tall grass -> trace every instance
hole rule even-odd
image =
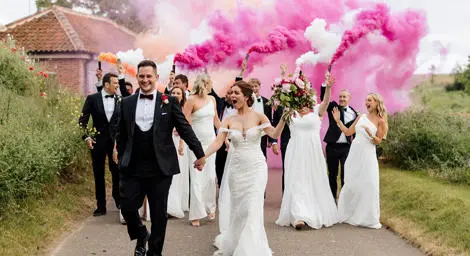
[[[83,171],[84,162],[87,162],[86,150],[80,136],[81,132],[77,123],[81,102],[80,98],[60,89],[55,81],[39,70],[39,65],[24,55],[24,51],[16,50],[13,40],[9,39],[0,43],[0,206],[0,216],[7,211],[16,211],[21,209],[21,202],[27,198],[41,195],[49,184],[60,182],[63,178],[77,176],[75,172]]]

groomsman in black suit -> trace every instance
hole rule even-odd
[[[119,116],[119,106],[120,98],[116,93],[119,84],[117,75],[112,73],[106,73],[102,79],[103,85],[99,92],[87,96],[82,110],[82,114],[79,119],[79,123],[86,133],[82,138],[86,141],[91,153],[93,170],[95,183],[95,191],[97,203],[97,208],[92,215],[99,216],[106,214],[105,170],[105,164],[106,156],[108,156],[109,169],[112,176],[112,194],[117,208],[120,208],[119,181],[119,172],[117,166],[112,160],[114,144],[115,140],[113,127],[112,123],[116,123]],[[91,115],[93,122],[93,127],[97,131],[92,133],[88,127],[88,123]]]
[[[341,188],[344,184],[344,165],[349,153],[351,143],[354,136],[346,136],[341,131],[335,121],[332,112],[333,108],[338,107],[340,110],[340,118],[342,122],[346,127],[350,127],[359,116],[359,114],[353,107],[349,106],[349,103],[351,96],[349,91],[344,89],[340,91],[338,103],[334,101],[330,102],[327,110],[329,121],[329,127],[324,138],[324,142],[326,142],[326,157],[329,174],[329,181],[331,190],[334,198],[337,199],[337,180],[339,163],[341,166]],[[326,88],[325,84],[322,84],[321,91],[321,100],[323,100]]]
[[[183,113],[180,105],[175,98],[158,92],[155,88],[156,82],[158,78],[157,67],[153,61],[146,60],[139,63],[137,78],[140,90],[139,92],[122,100],[116,138],[119,167],[121,176],[120,185],[122,213],[127,223],[127,229],[131,240],[137,240],[134,256],[161,256],[165,237],[167,222],[167,203],[169,190],[172,180],[172,176],[180,172],[176,150],[173,142],[172,135],[175,128],[179,134],[198,159],[204,158],[204,150]],[[138,210],[142,205],[145,196],[147,196],[150,209],[151,224],[151,233],[148,232],[146,227],[141,221]],[[195,167],[202,171],[203,161]],[[146,246],[148,240],[149,249],[146,255]]]
[[[168,84],[166,88],[165,86],[165,94],[171,95],[170,94],[170,93],[174,86],[175,87],[181,87],[184,91],[186,95],[186,97],[189,97],[190,93],[190,92],[188,89],[189,81],[186,75],[180,74],[176,75],[172,72],[170,75],[169,83]]]
[[[272,123],[272,117],[273,115],[272,110],[272,106],[268,104],[268,99],[260,95],[261,83],[258,78],[251,78],[248,83],[252,85],[252,88],[256,98],[254,103],[252,107],[253,109],[254,110],[260,113],[264,113],[268,118],[271,123]],[[276,143],[276,140],[269,137],[269,136],[266,135],[262,137],[261,142],[261,148],[265,157],[267,156],[266,148],[271,147],[272,143]]]
[[[125,74],[124,67],[120,64],[117,65],[119,74],[118,76],[119,88],[122,97],[126,97],[132,95],[133,93],[133,87],[131,83],[126,81],[125,80]],[[102,74],[102,70],[98,69],[96,74],[97,80],[96,86],[97,90],[97,92],[101,92],[103,89]]]
[[[280,140],[281,144],[280,149],[281,149],[282,169],[282,191],[284,191],[284,176],[285,166],[284,168],[285,156],[286,151],[290,138],[290,131],[288,126],[286,125],[282,131]],[[273,116],[273,125],[275,128],[280,121],[283,113],[283,107],[279,107],[274,111]],[[272,149],[274,154],[277,155],[279,154],[279,146],[277,140],[275,140],[272,144]]]

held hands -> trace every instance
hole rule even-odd
[[[197,159],[194,163],[194,167],[198,169],[199,171],[203,171],[202,170],[204,166],[206,161],[205,162],[205,157],[201,157],[203,158]]]
[[[230,143],[228,139],[225,139],[225,143],[224,141],[226,147],[225,151],[229,151],[230,147]]]

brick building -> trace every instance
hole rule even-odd
[[[98,65],[97,58],[100,52],[113,52],[124,51],[133,48],[136,34],[108,19],[77,12],[67,8],[55,6],[8,24],[0,30],[0,40],[4,38],[9,34],[13,36],[19,46],[23,46],[32,57],[38,60],[43,70],[50,74],[55,74],[61,84],[80,94],[86,94],[90,91],[94,91],[94,85],[96,81],[95,73]],[[103,63],[103,70],[116,70],[111,66]]]

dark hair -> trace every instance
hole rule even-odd
[[[177,79],[181,80],[181,81],[184,85],[185,83],[187,88],[188,84],[188,80],[187,76],[186,76],[182,74],[177,74],[179,75],[175,76],[174,80],[179,80]]]
[[[105,83],[109,83],[111,82],[111,78],[113,77],[118,78],[118,75],[114,73],[106,73],[103,77],[102,84],[104,87]]]
[[[250,108],[254,103],[252,86],[248,83],[242,80],[234,83],[232,87],[236,86],[240,88],[242,92],[245,97],[248,97],[247,103]]]
[[[176,89],[180,89],[182,93],[182,98],[180,103],[181,107],[183,107],[186,101],[186,95],[184,89],[180,87],[173,87],[170,92],[170,96],[172,92]]]
[[[133,87],[132,83],[126,81],[125,84],[127,86]]]
[[[155,62],[151,60],[144,60],[142,61],[138,64],[137,69],[138,71],[141,67],[145,67],[149,66],[153,68],[156,73],[157,71],[157,66]]]

